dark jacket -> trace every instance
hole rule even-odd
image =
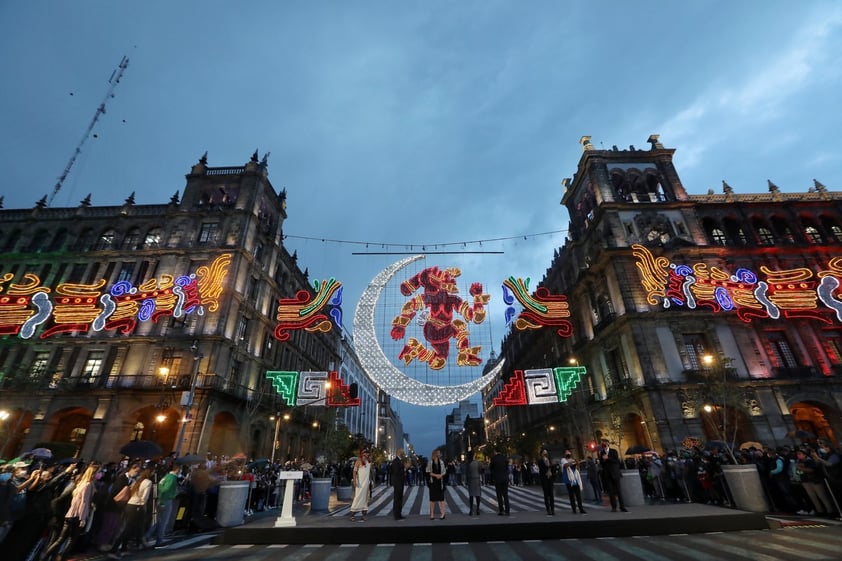
[[[396,487],[404,487],[405,471],[404,458],[397,457],[391,462],[390,473],[390,478],[391,486]]]
[[[491,472],[493,483],[500,484],[508,483],[508,458],[501,453],[497,453],[492,458],[490,462],[489,468]]]
[[[600,449],[599,453],[600,461],[604,477],[609,477],[615,480],[619,480],[621,477],[621,464],[618,452],[615,448],[609,448],[606,454],[605,449]]]

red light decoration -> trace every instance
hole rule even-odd
[[[520,278],[510,277],[503,282],[503,301],[507,304],[506,315],[507,324],[511,324],[514,319],[514,327],[519,330],[538,329],[549,326],[556,327],[557,334],[561,337],[571,337],[573,330],[572,323],[566,319],[570,317],[569,306],[566,295],[552,295],[546,287],[538,287],[531,296],[528,289],[529,279],[524,280]],[[516,318],[514,318],[515,310],[512,305],[516,299],[524,308]]]
[[[524,374],[522,370],[515,370],[511,378],[504,386],[499,393],[492,401],[495,406],[518,406],[527,404]]]
[[[839,290],[842,277],[842,258],[832,258],[826,270],[815,272],[807,268],[777,270],[761,265],[759,274],[742,267],[732,274],[717,267],[708,267],[704,262],[691,265],[671,263],[666,257],[656,257],[645,247],[636,243],[632,247],[648,303],[666,308],[677,306],[691,309],[704,308],[713,312],[735,312],[740,319],[747,323],[759,318],[779,319],[808,318],[831,324],[833,320],[842,321],[842,295]]]
[[[344,407],[355,407],[361,405],[361,397],[351,397],[351,388],[343,382],[336,371],[322,372],[266,371],[266,376],[288,406],[304,405],[309,406]]]
[[[343,383],[336,371],[330,371],[328,380],[330,387],[327,393],[327,407],[345,407],[360,406],[361,402],[361,397],[352,398],[350,394],[350,386]]]
[[[429,314],[423,326],[423,336],[430,348],[416,338],[410,336],[397,358],[408,365],[414,360],[427,363],[432,370],[441,370],[446,365],[450,349],[450,340],[455,338],[457,350],[456,366],[476,366],[482,363],[480,356],[481,346],[470,346],[468,323],[482,324],[486,317],[485,305],[490,301],[490,295],[483,293],[483,286],[479,283],[471,284],[469,292],[473,299],[472,304],[459,297],[455,280],[462,274],[459,268],[441,268],[434,266],[425,269],[402,283],[400,289],[403,295],[411,298],[403,304],[400,314],[392,320],[391,338],[397,341],[405,338],[407,327],[418,312],[424,310]],[[454,318],[454,312],[458,312],[465,320]],[[420,294],[411,296],[420,289]]]
[[[302,329],[309,332],[329,332],[332,328],[331,317],[336,325],[341,327],[342,284],[332,278],[323,282],[315,281],[314,286],[316,292],[315,296],[311,296],[310,292],[303,290],[298,291],[294,298],[280,298],[276,318],[279,322],[275,328],[273,336],[280,341],[287,341],[290,337],[290,331]],[[325,307],[329,309],[330,318],[322,312]]]

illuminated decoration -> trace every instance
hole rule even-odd
[[[570,317],[569,306],[566,295],[553,295],[544,287],[537,288],[534,294],[530,296],[528,287],[529,279],[524,280],[520,278],[510,277],[503,281],[503,301],[507,305],[505,316],[507,325],[514,323],[514,327],[519,331],[534,330],[549,326],[557,327],[556,333],[562,337],[571,337],[573,329],[572,323],[566,319]],[[516,311],[513,305],[516,299],[525,309],[515,318]]]
[[[566,402],[587,371],[584,366],[573,366],[526,370],[515,370],[512,376],[493,400],[493,404],[497,406],[512,406],[535,405]]]
[[[337,372],[315,372],[267,371],[266,376],[289,407],[297,406],[355,407],[360,405],[362,400],[358,397],[351,398],[350,387],[343,383]]]
[[[447,405],[466,399],[479,391],[497,377],[505,362],[501,359],[489,372],[473,381],[457,385],[441,386],[424,383],[407,376],[403,372],[393,365],[383,351],[376,334],[375,314],[379,299],[389,280],[409,264],[424,258],[423,254],[409,257],[388,266],[375,276],[362,295],[357,305],[354,318],[354,345],[363,368],[375,384],[386,393],[405,402],[417,405],[434,406]]]
[[[733,275],[716,267],[709,267],[704,263],[697,263],[692,266],[672,263],[664,257],[655,258],[648,249],[640,245],[632,245],[633,253],[638,260],[636,265],[641,275],[642,283],[647,292],[647,301],[653,305],[661,304],[665,309],[670,307],[705,308],[714,312],[735,312],[741,320],[748,323],[757,318],[781,319],[804,318],[814,319],[830,324],[833,320],[842,321],[842,300],[838,291],[842,274],[842,258],[831,259],[826,270],[815,273],[807,268],[776,270],[761,265],[762,278],[751,270],[741,267]]]
[[[455,280],[462,274],[459,268],[440,268],[436,266],[427,268],[400,284],[401,293],[408,297],[420,290],[422,292],[407,301],[392,322],[391,337],[395,340],[405,339],[406,328],[419,312],[424,312],[419,321],[423,326],[423,334],[430,348],[411,336],[397,357],[408,366],[414,359],[428,363],[431,370],[441,370],[446,365],[450,350],[450,340],[456,338],[457,366],[477,366],[483,362],[479,355],[482,346],[470,347],[468,327],[469,323],[481,324],[486,318],[485,306],[491,297],[483,293],[482,283],[472,283],[469,292],[473,299],[472,304],[459,298]],[[454,319],[454,312],[458,312],[464,319]]]
[[[71,332],[82,333],[106,331],[117,331],[124,334],[132,333],[139,322],[156,321],[163,316],[181,317],[193,313],[203,315],[206,309],[211,312],[218,310],[220,297],[231,260],[231,254],[226,253],[219,256],[209,265],[199,267],[196,273],[177,277],[165,274],[158,279],[150,279],[137,287],[126,281],[119,281],[107,288],[105,279],[89,283],[61,283],[53,289],[41,286],[41,278],[31,273],[24,274],[22,283],[13,283],[14,274],[8,272],[0,277],[0,335],[15,335],[28,340],[43,326],[40,338],[45,339],[56,334]]]
[[[280,341],[287,341],[290,337],[289,331],[303,329],[309,332],[330,332],[333,325],[331,321],[341,328],[342,284],[332,278],[321,282],[314,280],[314,286],[316,293],[312,300],[310,292],[303,290],[298,291],[294,298],[280,299],[276,318],[279,322],[274,331],[274,336]],[[328,307],[328,316],[321,312]]]

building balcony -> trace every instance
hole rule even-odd
[[[616,313],[608,313],[602,316],[599,322],[594,325],[593,328],[596,333],[604,329],[612,323],[613,323],[617,316]]]
[[[719,369],[711,368],[709,369],[688,369],[681,371],[684,378],[687,383],[697,383],[702,384],[728,382],[738,381],[740,379],[735,368],[729,368]]]
[[[772,368],[772,373],[774,378],[783,379],[815,379],[824,377],[817,368],[810,366],[803,366],[799,367],[776,367]],[[834,365],[833,370],[835,375],[840,371],[842,371],[842,365]]]

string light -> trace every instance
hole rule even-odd
[[[370,245],[380,246],[381,250],[390,250],[413,251],[415,247],[433,246],[436,248],[461,247],[465,249],[470,245],[477,245],[483,248],[483,244],[524,239],[522,240],[534,239],[540,237],[566,233],[569,230],[555,230],[524,235],[517,235],[484,239],[468,240],[440,243],[417,243],[409,244],[405,242],[391,242],[336,239],[317,236],[306,236],[285,234],[283,239],[294,239],[306,241],[319,241],[325,243],[331,243],[361,246],[368,249]]]

